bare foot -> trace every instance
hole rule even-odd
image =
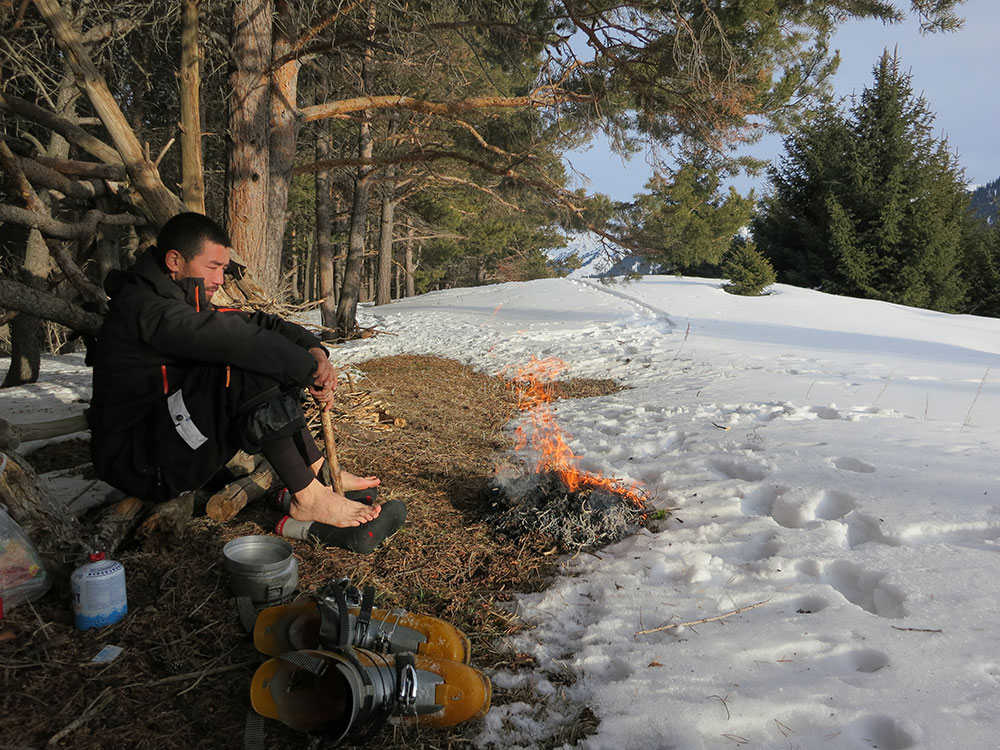
[[[380,485],[381,481],[378,477],[373,475],[364,477],[357,476],[345,471],[341,471],[341,480],[345,491],[353,491],[372,488]]]
[[[338,527],[354,527],[375,519],[379,515],[380,507],[367,505],[349,500],[323,485],[316,479],[303,490],[294,494],[289,511],[292,518],[302,521],[315,521]]]
[[[372,488],[380,485],[381,481],[377,476],[373,476],[360,477],[342,470],[341,473],[341,482],[345,491],[353,491]],[[319,476],[325,460],[324,458],[319,458],[311,467],[315,476]]]

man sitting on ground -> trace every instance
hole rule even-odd
[[[348,499],[318,481],[323,458],[306,427],[299,397],[305,387],[325,410],[331,408],[337,375],[319,339],[302,327],[272,315],[214,307],[210,302],[230,262],[229,237],[214,221],[198,213],[183,213],[169,220],[161,230],[155,247],[144,253],[128,271],[111,271],[104,285],[110,298],[109,311],[97,337],[88,348],[87,363],[93,366],[93,396],[88,413],[94,467],[99,477],[125,492],[145,499],[161,501],[204,486],[241,448],[250,453],[262,452],[292,495],[291,517],[344,528],[365,524],[379,517],[379,508]],[[375,476],[360,477],[343,472],[344,491],[369,489],[380,483]]]

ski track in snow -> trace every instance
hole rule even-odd
[[[518,599],[520,614],[536,627],[512,640],[512,647],[535,655],[541,668],[534,673],[493,675],[499,689],[532,688],[534,700],[495,706],[478,741],[483,747],[528,747],[552,725],[574,723],[581,707],[589,706],[601,720],[597,733],[577,745],[586,748],[710,748],[749,744],[766,747],[876,747],[888,750],[946,746],[945,708],[903,718],[879,710],[878,701],[865,699],[866,687],[876,696],[888,682],[920,683],[932,661],[933,635],[915,634],[948,623],[947,594],[936,602],[913,600],[909,581],[935,574],[934,556],[956,546],[991,554],[1000,550],[1000,516],[958,522],[946,530],[919,520],[936,510],[932,492],[914,498],[912,517],[883,517],[879,500],[889,487],[908,493],[920,485],[910,475],[922,467],[899,465],[899,444],[911,440],[905,415],[871,402],[844,406],[811,402],[807,395],[830,370],[823,360],[787,354],[727,365],[725,351],[701,357],[699,338],[665,311],[622,290],[575,280],[573,295],[588,295],[589,321],[559,313],[559,291],[552,290],[552,318],[543,324],[518,320],[518,284],[451,294],[447,308],[436,313],[432,299],[415,303],[420,315],[407,315],[407,302],[384,315],[369,307],[377,327],[398,334],[357,349],[359,358],[423,349],[497,373],[535,357],[559,356],[571,366],[566,377],[614,377],[631,388],[619,394],[555,405],[556,417],[584,469],[643,483],[672,515],[659,535],[644,531],[618,544],[614,555],[583,555],[564,561],[563,574],[548,591]],[[811,383],[799,399],[732,402],[718,399],[749,367]],[[768,603],[724,622],[635,637],[635,631],[671,621],[695,620],[763,600]],[[830,453],[829,444],[850,445],[852,429],[882,432],[891,462],[873,454]],[[963,696],[985,713],[995,707],[996,663]],[[877,385],[883,392],[892,375],[874,368],[868,384],[847,372],[827,384],[847,390]],[[761,694],[762,672],[771,690],[788,691],[790,711],[776,714],[773,695]],[[654,715],[628,710],[637,698],[651,693],[662,710]],[[703,670],[720,650],[730,656],[724,674]],[[831,634],[821,623],[834,612],[851,628]],[[787,644],[757,648],[759,628],[771,631],[765,641]],[[477,326],[474,299],[490,321]]]

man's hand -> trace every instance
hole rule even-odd
[[[334,392],[337,386],[338,372],[330,362],[324,350],[318,347],[313,347],[308,350],[317,361],[317,368],[314,374],[313,385],[309,387],[309,391],[321,406],[323,411],[329,410],[333,406]]]
[[[322,411],[327,411],[332,408],[334,400],[334,390],[326,388],[322,389],[311,386],[308,389],[310,393],[320,405]]]

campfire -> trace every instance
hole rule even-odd
[[[516,450],[520,451],[530,444],[536,456],[535,465],[498,474],[492,488],[497,497],[491,523],[502,534],[515,538],[534,533],[540,535],[564,553],[597,549],[627,536],[646,523],[649,508],[646,493],[637,485],[579,469],[577,457],[567,444],[565,434],[556,422],[551,404],[555,397],[557,377],[567,368],[564,362],[553,358],[541,360],[533,357],[529,363],[505,378],[509,387],[518,394],[518,409],[525,413],[525,422],[516,429]]]

